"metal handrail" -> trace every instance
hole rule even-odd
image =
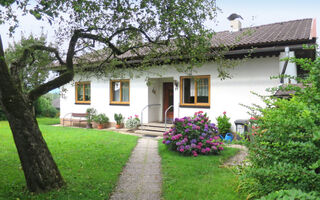
[[[159,106],[162,104],[149,104],[145,106],[141,111],[141,128],[143,124],[143,112],[146,108],[154,106]]]
[[[169,109],[174,107],[175,106],[171,105],[165,110],[165,130],[166,132],[167,124],[167,113]]]

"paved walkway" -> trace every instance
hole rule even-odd
[[[248,154],[248,150],[247,147],[246,147],[242,145],[235,144],[231,144],[226,146],[234,148],[237,148],[241,150],[234,156],[227,160],[224,164],[224,166],[229,166],[242,165],[244,160],[245,160]]]
[[[148,137],[143,137],[138,140],[138,143],[134,150],[121,175],[117,186],[115,190],[110,199],[113,200],[159,200],[161,195],[161,167],[160,163],[161,159],[158,153],[158,140]]]

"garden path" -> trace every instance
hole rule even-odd
[[[237,154],[226,161],[223,165],[225,166],[229,166],[242,165],[244,160],[245,160],[248,154],[248,150],[247,147],[246,147],[242,145],[235,144],[226,145],[229,147],[236,148],[240,149],[240,150]]]
[[[138,140],[138,143],[134,150],[121,175],[117,186],[115,190],[110,199],[113,200],[124,200],[122,199],[131,200],[159,200],[161,196],[161,185],[162,181],[161,172],[161,165],[160,163],[161,159],[158,153],[158,142],[155,138],[147,137],[143,137]]]

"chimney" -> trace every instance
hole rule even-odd
[[[231,20],[230,23],[231,28],[231,32],[236,32],[241,30],[241,22],[237,19],[233,19],[235,20]]]

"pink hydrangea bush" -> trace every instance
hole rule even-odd
[[[205,112],[205,114],[201,111],[195,113],[193,117],[176,118],[173,123],[175,125],[171,129],[163,134],[163,144],[166,144],[171,150],[177,151],[186,155],[192,155],[196,157],[199,154],[207,155],[212,154],[217,154],[223,150],[223,144],[217,135],[217,128],[214,123],[211,123]]]

